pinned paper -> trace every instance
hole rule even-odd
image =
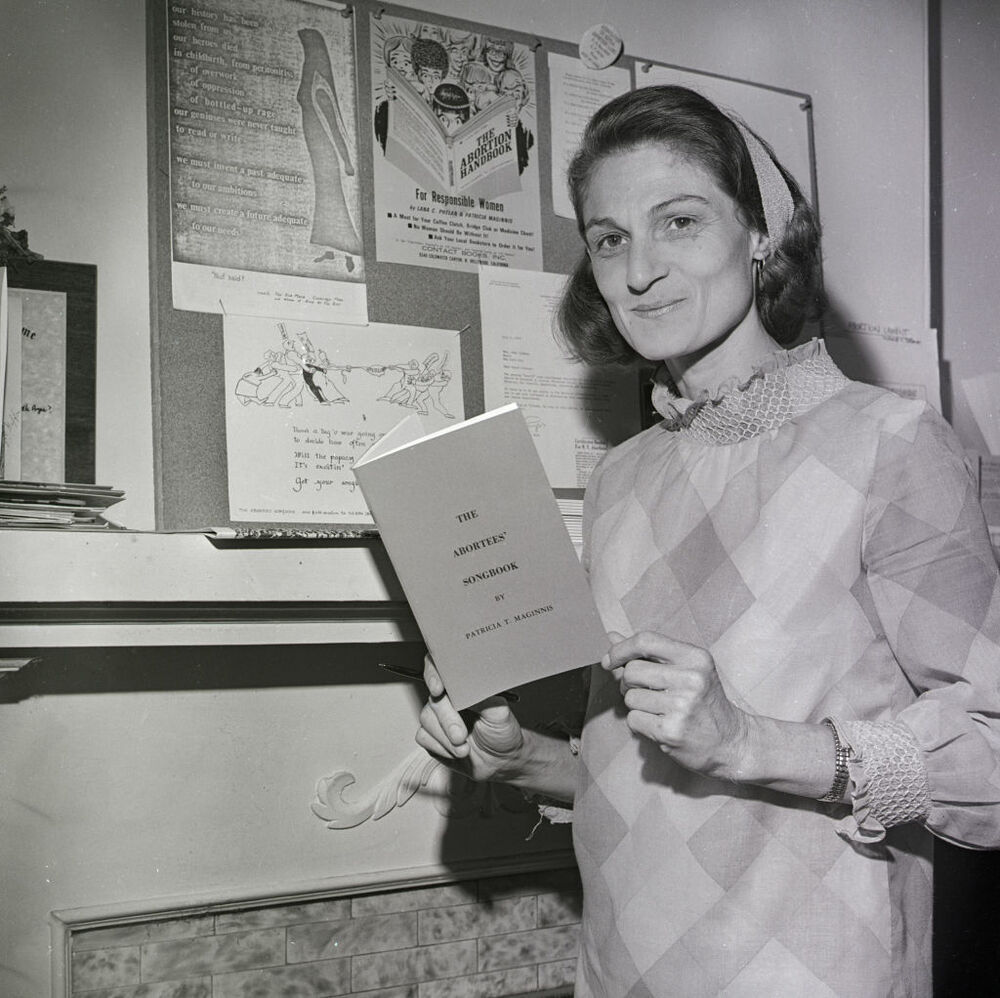
[[[988,372],[968,378],[961,379],[961,385],[978,427],[992,455],[1000,455],[1000,372]]]
[[[579,54],[582,61],[588,68],[598,70],[607,68],[614,64],[621,55],[623,50],[623,41],[619,32],[611,25],[602,23],[590,27],[583,33],[579,46]]]

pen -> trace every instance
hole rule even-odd
[[[423,673],[404,669],[384,662],[378,662],[379,667],[389,672],[413,681],[419,682],[423,682]],[[518,694],[509,690],[505,690],[496,694],[510,703],[518,702],[520,698]]]

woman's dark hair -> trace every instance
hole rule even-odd
[[[643,88],[619,96],[598,110],[588,123],[579,148],[569,165],[567,179],[580,233],[583,237],[583,203],[594,171],[606,157],[650,144],[667,144],[708,171],[723,192],[735,200],[739,219],[752,230],[768,233],[754,168],[744,140],[735,122],[704,96],[683,87],[663,85]],[[791,191],[795,210],[779,245],[773,245],[759,276],[756,295],[759,314],[765,329],[778,342],[788,346],[796,340],[806,319],[818,317],[822,308],[820,238],[817,218],[793,177],[775,160]],[[630,363],[639,357],[618,331],[594,279],[589,257],[585,251],[565,287],[557,317],[558,330],[574,357],[591,364]],[[771,148],[762,142],[773,160]]]

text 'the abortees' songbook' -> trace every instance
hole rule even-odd
[[[598,661],[609,645],[586,578],[522,412],[512,403],[425,436],[419,416],[412,414],[387,433],[354,464],[354,472],[425,641],[455,706],[462,709],[503,690]]]

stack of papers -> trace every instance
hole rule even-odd
[[[65,483],[46,483],[0,480],[0,527],[11,528],[102,529],[118,526],[105,518],[106,509],[124,498],[123,491],[100,485]]]
[[[582,543],[582,515],[583,499],[567,498],[557,496],[557,503],[564,522],[572,540],[578,551]]]

